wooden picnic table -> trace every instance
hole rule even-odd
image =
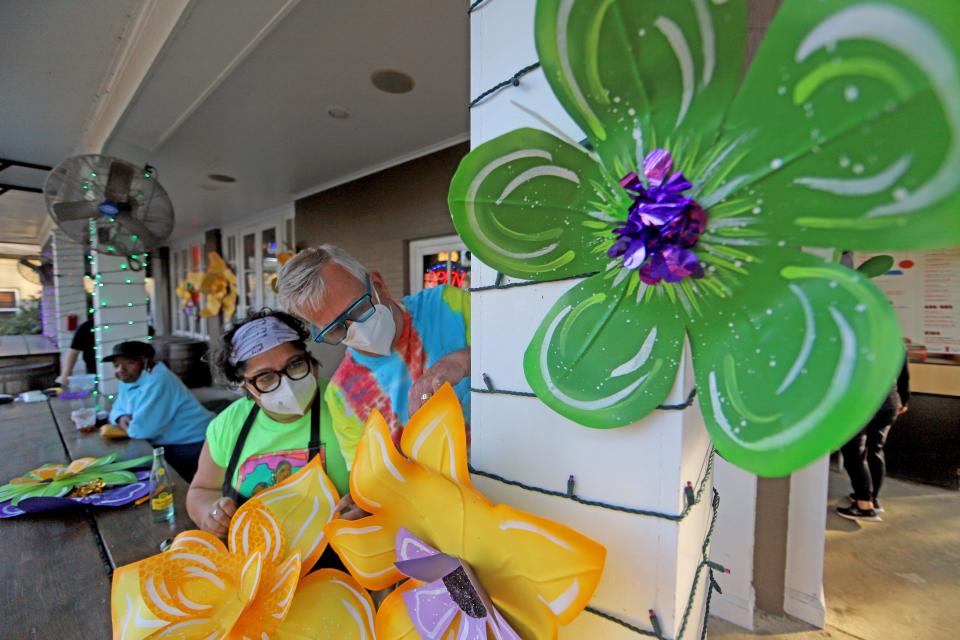
[[[24,516],[0,520],[0,533],[5,557],[0,565],[0,614],[2,638],[110,638],[110,592],[113,569],[158,553],[162,542],[183,530],[194,528],[185,509],[187,485],[170,467],[175,493],[176,517],[172,523],[152,523],[148,504],[107,509],[87,507],[73,511]],[[71,401],[55,399],[45,403],[0,405],[0,481],[4,482],[43,464],[116,453],[121,460],[150,454],[153,448],[143,440],[105,440],[97,433],[79,433],[70,421]]]

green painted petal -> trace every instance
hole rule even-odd
[[[683,317],[661,288],[648,297],[643,295],[646,288],[635,274],[623,279],[618,270],[592,276],[564,294],[547,314],[525,353],[524,368],[527,380],[538,397],[551,408],[571,420],[590,427],[605,428],[622,426],[640,419],[658,406],[666,397],[673,385],[684,339]]]
[[[699,401],[716,449],[727,459],[746,470],[766,476],[783,476],[842,446],[867,423],[891,388],[903,362],[904,346],[894,312],[886,297],[860,273],[794,250],[753,249],[754,259],[745,266],[749,273],[729,298],[705,297],[701,301],[705,314],[689,323]]]
[[[535,280],[576,276],[601,269],[608,260],[600,244],[612,239],[613,219],[592,203],[608,200],[598,163],[582,146],[568,143],[548,133],[533,129],[519,129],[482,144],[464,158],[451,182],[449,204],[456,229],[470,250],[485,263],[510,276]]]
[[[869,278],[874,278],[885,274],[893,267],[894,261],[893,257],[889,255],[879,255],[871,258],[861,264],[857,267],[857,271]]]
[[[737,0],[722,3],[705,0],[540,0],[537,4],[535,26],[538,54],[547,78],[559,100],[589,138],[610,170],[623,174],[640,164],[637,158],[657,147],[670,147],[682,171],[712,142],[739,82],[745,52],[746,34],[746,2]]]
[[[836,247],[877,251],[944,247],[960,243],[960,3],[919,0],[880,2],[786,0],[769,30],[729,116],[719,149],[750,149],[743,157],[731,153],[723,171],[708,185],[700,199],[712,205],[730,194],[734,200],[715,209],[718,217],[761,208],[763,213],[749,228],[797,246]]]

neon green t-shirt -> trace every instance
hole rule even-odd
[[[311,419],[311,410],[294,422],[282,423],[271,419],[262,409],[258,414],[245,442],[233,479],[232,484],[243,497],[250,497],[288,477],[307,464]],[[226,468],[244,423],[255,402],[249,398],[242,398],[233,402],[210,422],[206,434],[208,450],[212,459],[218,466]],[[320,423],[321,457],[326,473],[342,496],[349,492],[349,477],[338,441],[334,434],[332,422],[326,402],[321,401],[321,419]],[[320,380],[319,393],[323,394],[326,383]]]

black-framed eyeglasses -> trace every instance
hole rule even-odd
[[[347,334],[347,322],[353,322],[362,323],[369,319],[374,313],[375,309],[372,299],[373,290],[369,276],[366,276],[366,293],[361,296],[333,321],[318,331],[311,326],[314,342],[331,345],[337,345],[343,342]]]
[[[301,357],[290,361],[282,370],[271,370],[261,371],[251,378],[244,379],[261,393],[269,393],[277,389],[281,383],[281,377],[285,376],[292,380],[299,380],[305,378],[311,371],[310,361],[306,357]]]

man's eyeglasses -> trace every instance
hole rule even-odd
[[[280,371],[270,370],[260,372],[252,378],[246,378],[246,381],[251,384],[261,393],[269,393],[277,389],[281,383],[281,376],[285,376],[292,380],[299,380],[304,378],[311,372],[311,368],[309,360],[303,357],[292,360]]]
[[[366,276],[366,293],[361,296],[333,321],[320,330],[313,333],[315,343],[324,343],[330,345],[337,345],[343,342],[347,334],[347,322],[353,322],[362,323],[369,319],[374,313],[375,309],[372,299],[372,288],[369,276]]]

